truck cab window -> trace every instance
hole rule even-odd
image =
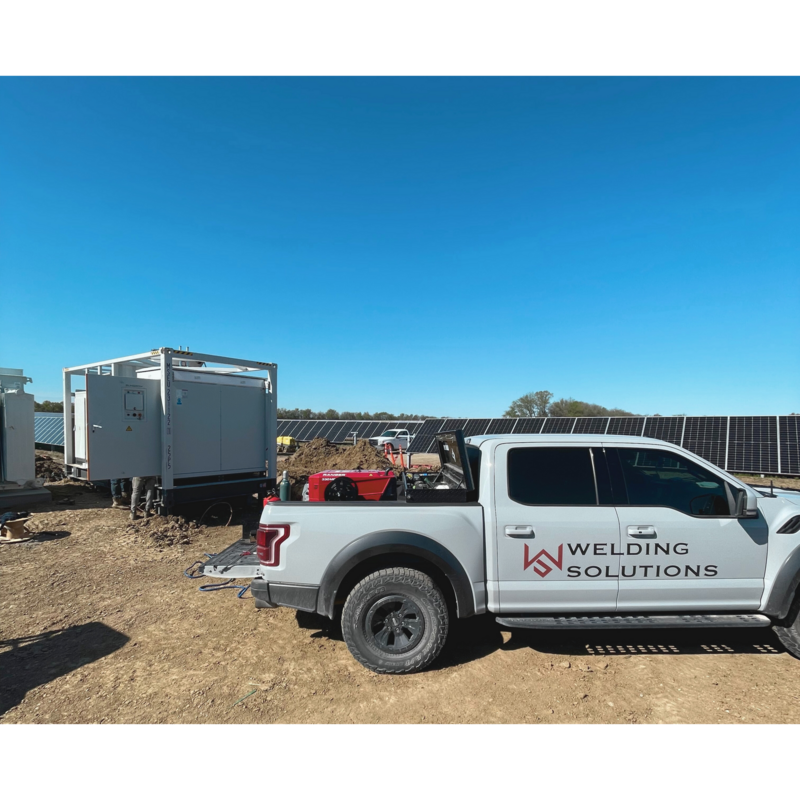
[[[617,451],[630,505],[655,506],[666,506],[693,516],[731,516],[734,512],[730,502],[733,494],[726,486],[725,481],[698,464],[672,452],[654,449],[618,448]]]
[[[535,447],[512,448],[508,455],[508,490],[510,499],[525,505],[597,505],[597,497],[589,447]]]

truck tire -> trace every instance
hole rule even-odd
[[[365,667],[377,673],[396,674],[417,672],[430,665],[439,654],[446,640],[449,624],[447,605],[444,596],[433,580],[422,572],[408,568],[391,568],[378,571],[368,576],[353,588],[344,605],[341,622],[344,639],[352,655]]]
[[[787,617],[774,623],[773,629],[778,638],[787,650],[795,657],[800,658],[800,593],[799,591],[793,602]]]

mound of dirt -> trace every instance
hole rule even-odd
[[[168,517],[153,516],[149,518],[130,521],[125,528],[125,533],[132,536],[146,545],[160,548],[190,544],[192,540],[192,535],[197,535],[205,528],[193,521],[188,521],[181,517],[166,516]]]
[[[59,462],[47,455],[42,455],[37,453],[35,456],[35,471],[36,477],[43,477],[48,482],[60,481],[66,477],[65,469],[63,463]]]
[[[287,470],[292,484],[292,499],[301,499],[303,485],[310,475],[329,470],[381,470],[392,469],[397,473],[400,469],[393,467],[392,463],[376,451],[367,440],[362,440],[353,446],[343,446],[337,445],[324,438],[317,438],[303,445],[279,467],[278,474],[279,482],[283,470]]]

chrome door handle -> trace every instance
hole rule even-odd
[[[505,536],[515,538],[533,538],[535,535],[533,527],[529,525],[507,525],[504,530]]]
[[[629,525],[627,528],[627,536],[631,538],[635,538],[650,539],[657,538],[657,531],[653,525]]]

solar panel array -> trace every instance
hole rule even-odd
[[[639,436],[643,435],[643,431],[646,419],[645,417],[610,417],[608,426],[605,432],[609,435],[626,435]]]
[[[647,417],[644,430],[644,436],[663,440],[680,446],[682,439],[686,417]]]
[[[36,444],[64,447],[64,427],[63,414],[50,412],[34,412],[34,439]]]
[[[727,442],[727,417],[687,417],[681,446],[719,466],[725,467]]]
[[[531,433],[541,433],[545,420],[544,418],[523,418],[518,420],[517,424],[511,432],[514,433],[526,434]]]
[[[729,417],[727,469],[739,471],[752,467],[758,473],[775,474],[778,470],[778,419],[774,417]]]
[[[780,474],[800,474],[800,416],[784,416],[779,418],[779,438]]]
[[[647,436],[681,446],[724,469],[735,472],[766,474],[800,475],[800,416],[718,417],[640,417],[620,417],[453,419],[434,419],[421,422],[410,447],[411,452],[426,453],[435,451],[434,435],[441,431],[463,429],[466,437],[490,434],[546,434],[550,433]]]
[[[299,441],[309,441],[314,438],[321,437],[333,442],[341,443],[352,440],[354,432],[359,440],[376,436],[388,430],[408,430],[412,437],[424,423],[420,421],[367,421],[345,420],[286,420],[280,419],[278,423],[278,436],[290,436]]]
[[[571,432],[577,434],[604,434],[608,425],[608,419],[600,417],[591,417],[589,418],[576,418],[574,427]]]
[[[571,433],[575,425],[576,418],[569,418],[571,417],[561,418],[552,417],[545,419],[541,432],[544,434],[561,434]]]
[[[292,436],[301,442],[320,436],[339,443],[351,440],[354,432],[358,439],[373,437],[391,429],[406,429],[413,437],[410,448],[411,452],[426,453],[434,451],[434,434],[445,430],[464,429],[466,437],[490,434],[537,434],[542,433],[644,435],[682,446],[728,471],[761,474],[800,475],[800,416],[725,417],[626,417],[434,419],[423,421],[282,420],[278,420],[278,436]],[[34,415],[35,443],[64,447],[63,414],[36,411]]]

